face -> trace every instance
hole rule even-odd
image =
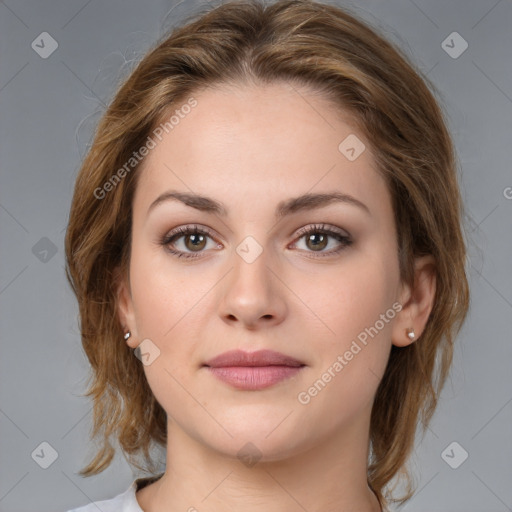
[[[133,335],[127,343],[133,348],[146,339],[142,352],[148,354],[144,370],[153,393],[168,415],[171,426],[219,452],[234,455],[249,441],[270,461],[304,451],[325,440],[351,432],[369,417],[373,398],[387,363],[403,290],[400,282],[395,228],[390,196],[383,178],[377,173],[367,140],[320,95],[284,84],[263,86],[218,87],[192,95],[198,103],[168,131],[144,159],[134,199],[129,282],[121,287],[120,319]],[[214,364],[211,359],[233,349],[246,353]],[[266,353],[252,354],[259,351],[274,351],[289,359]]]

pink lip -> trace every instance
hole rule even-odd
[[[239,350],[233,350],[224,353],[208,361],[204,365],[214,376],[238,389],[255,390],[263,389],[273,385],[298,373],[305,365],[296,359],[274,351],[264,350],[249,353]]]

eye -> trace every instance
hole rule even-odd
[[[332,228],[326,228],[324,224],[320,225],[311,225],[298,231],[299,241],[304,239],[305,251],[316,253],[318,254],[312,257],[318,257],[331,256],[337,254],[353,243],[350,237]],[[332,241],[335,248],[328,251],[324,251],[325,248],[329,246]],[[296,241],[293,246],[297,245]]]
[[[161,239],[160,244],[165,247],[167,251],[177,257],[190,259],[200,257],[204,250],[208,248],[208,239],[212,240],[210,249],[221,249],[222,245],[213,241],[214,234],[210,229],[201,227],[195,226],[182,226],[174,230],[167,234]],[[314,253],[312,257],[319,257],[334,256],[353,243],[350,237],[334,228],[328,228],[323,224],[321,225],[314,225],[303,228],[297,232],[298,238],[291,246],[295,248],[299,241],[304,240],[305,249],[300,249],[305,252]],[[330,245],[334,245],[334,248],[328,251],[323,251]]]
[[[207,247],[208,238],[212,239],[213,232],[206,228],[200,228],[196,225],[194,226],[184,226],[180,227],[166,235],[160,242],[170,253],[178,257],[193,258],[200,256],[200,253]],[[214,248],[220,248],[221,244],[213,243]],[[182,245],[177,249],[174,247]],[[179,242],[181,238],[181,245]]]

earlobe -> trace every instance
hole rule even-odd
[[[392,342],[394,346],[403,347],[409,345],[414,342],[418,341],[424,329],[434,305],[436,286],[436,271],[434,258],[430,255],[426,255],[415,259],[414,287],[404,286],[402,309],[396,318],[392,331]]]
[[[116,270],[116,278],[115,276],[117,299],[117,312],[120,324],[122,325],[124,339],[129,347],[135,348],[136,344],[133,334],[135,323],[131,294],[126,280],[122,277],[120,272]]]
[[[129,331],[128,331],[124,333],[124,339],[129,347],[131,348],[135,348],[135,346],[133,346],[133,340],[130,340],[131,336],[131,332]]]
[[[416,335],[415,332],[414,328],[411,327],[406,329],[406,333],[408,337],[411,341],[414,341]]]

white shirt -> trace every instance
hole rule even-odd
[[[140,507],[135,496],[137,491],[159,479],[164,473],[156,476],[140,478],[133,481],[129,488],[127,490],[111,499],[94,502],[68,511],[69,512],[98,512],[99,509],[103,512],[144,512]]]

